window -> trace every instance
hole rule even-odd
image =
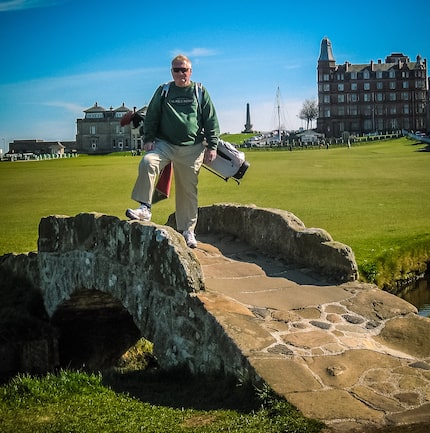
[[[382,102],[383,100],[383,94],[381,93],[377,93],[376,95],[376,99],[378,102]]]
[[[390,70],[389,73],[389,78],[395,78],[395,72],[394,70]]]
[[[338,73],[336,77],[337,80],[339,81],[343,81],[344,79],[344,74],[342,73]]]
[[[356,91],[358,87],[357,84],[358,83],[351,83],[351,90]]]
[[[329,74],[323,74],[323,81],[329,81],[330,79],[330,78]]]
[[[409,93],[407,92],[402,92],[401,95],[401,99],[407,101],[405,100],[409,100]]]
[[[345,114],[345,107],[343,106],[339,106],[338,109],[338,115],[340,116],[344,116]]]
[[[350,102],[357,102],[358,100],[357,94],[353,93],[350,96]]]
[[[390,119],[389,122],[389,129],[390,127],[392,131],[393,130],[399,129],[397,119]]]
[[[376,71],[376,78],[379,79],[383,78],[383,74],[382,71]]]
[[[336,96],[338,96],[338,103],[344,103],[345,101],[345,96],[344,94],[340,94]]]
[[[370,90],[370,84],[369,82],[365,82],[363,86],[363,89],[366,90]]]
[[[103,118],[103,113],[86,113],[86,114],[85,118],[88,119],[98,119]]]
[[[96,126],[92,125],[89,127],[90,132],[88,132],[92,135],[95,135],[96,133]]]
[[[390,81],[389,86],[389,87],[391,90],[396,89],[396,82],[394,81]]]
[[[368,69],[364,70],[363,74],[363,78],[365,79],[369,79],[370,78],[370,74],[368,70],[366,70]]]
[[[379,115],[383,115],[384,111],[383,108],[384,107],[380,105],[376,105],[375,110],[374,109],[375,114]]]
[[[351,72],[351,79],[356,80],[357,78],[357,72],[353,71],[355,72]]]
[[[344,85],[343,83],[339,83],[338,86],[338,91],[344,91]]]
[[[402,71],[402,75],[401,73],[402,78],[409,78],[409,72],[407,71]]]
[[[403,106],[403,113],[405,114],[409,114],[409,106],[410,105],[406,104],[404,105]]]
[[[395,105],[394,107],[392,107],[394,106],[390,107],[389,112],[390,114],[395,115],[397,112]]]
[[[349,114],[353,116],[356,116],[358,113],[357,106],[355,105],[350,105],[349,108]]]
[[[409,82],[407,81],[403,81],[402,86],[402,88],[406,89],[409,88]]]
[[[329,118],[330,116],[330,110],[329,108],[325,108],[323,113],[323,117]]]
[[[323,103],[330,103],[330,95],[323,95]]]
[[[389,100],[392,101],[396,101],[396,93],[391,92],[389,95]]]
[[[376,83],[376,86],[378,90],[384,89],[383,88],[383,83],[379,81]]]
[[[368,102],[372,101],[371,100],[371,94],[367,93],[363,94],[363,101]]]
[[[323,87],[323,91],[330,91],[330,84],[324,84]]]

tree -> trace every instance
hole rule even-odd
[[[302,108],[299,114],[299,118],[303,120],[306,120],[307,124],[306,125],[306,129],[309,129],[309,124],[312,124],[312,121],[317,119],[318,117],[318,105],[315,99],[308,99],[304,101]]]

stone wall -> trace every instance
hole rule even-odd
[[[0,265],[3,269],[31,280],[40,288],[48,315],[52,317],[59,308],[67,302],[67,314],[78,315],[98,297],[90,294],[97,292],[105,293],[121,303],[131,316],[141,335],[153,343],[154,355],[162,368],[185,366],[192,372],[243,372],[244,377],[252,373],[239,349],[231,342],[215,319],[206,310],[196,293],[204,289],[204,285],[201,267],[195,255],[186,245],[182,236],[170,227],[123,220],[115,217],[93,213],[74,216],[50,216],[41,220],[39,227],[38,254],[7,255],[1,258]]]
[[[265,251],[276,257],[280,257],[286,261],[309,268],[337,282],[353,281],[358,279],[358,269],[353,252],[347,245],[334,241],[328,232],[319,228],[306,228],[302,221],[290,212],[277,209],[267,209],[254,206],[245,206],[230,204],[220,204],[200,208],[197,229],[197,233],[220,232],[232,234],[260,250]]]
[[[205,287],[201,266],[193,251],[186,247],[183,237],[171,227],[121,220],[116,217],[92,213],[85,213],[74,216],[50,216],[42,219],[39,226],[38,253],[3,256],[0,260],[0,267],[29,280],[41,291],[47,313],[51,318],[59,308],[67,303],[68,314],[77,314],[100,297],[94,296],[96,292],[107,294],[120,303],[131,316],[141,335],[153,343],[155,357],[163,368],[185,366],[192,372],[220,372],[240,374],[242,378],[250,378],[254,373],[247,360],[227,335],[215,317],[207,312],[206,308],[197,295]],[[200,208],[197,232],[220,231],[237,235],[256,248],[268,251],[272,254],[316,270],[338,280],[350,280],[357,277],[357,269],[352,252],[347,246],[334,242],[326,232],[320,229],[306,229],[303,223],[291,213],[279,210],[263,209],[251,206],[217,205]]]

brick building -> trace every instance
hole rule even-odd
[[[352,64],[348,62],[337,64],[333,55],[331,42],[328,38],[324,38],[321,43],[320,56],[318,60],[318,98],[319,116],[317,120],[317,131],[328,137],[340,137],[343,133],[347,133],[360,135],[378,132],[392,132],[400,130],[425,131],[429,129],[428,121],[429,117],[429,84],[427,66],[427,61],[418,55],[415,62],[411,62],[409,58],[401,53],[394,53],[386,57],[384,64],[381,60],[367,64]]]
[[[120,122],[124,114],[131,110],[123,104],[115,109],[111,108],[108,110],[95,103],[94,106],[84,111],[85,115],[84,119],[77,119],[76,148],[79,153],[86,153],[90,154],[115,152],[140,149],[142,145],[141,140],[141,135],[138,128],[133,128],[131,124],[121,127]],[[139,110],[139,112],[145,114],[146,106]]]

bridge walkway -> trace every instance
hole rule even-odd
[[[305,416],[322,420],[335,432],[369,432],[371,426],[423,424],[430,425],[430,343],[428,339],[429,320],[416,315],[415,307],[395,296],[385,292],[373,285],[356,282],[333,285],[304,268],[297,268],[265,254],[229,235],[201,234],[195,253],[202,266],[206,289],[197,295],[239,347],[259,376],[276,392],[298,408]]]

